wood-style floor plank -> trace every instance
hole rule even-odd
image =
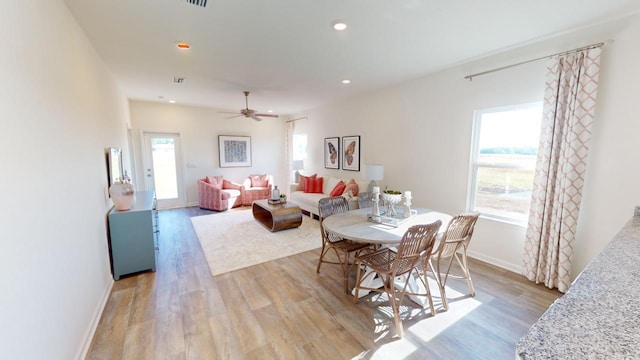
[[[102,315],[87,358],[94,359],[420,359],[512,359],[517,341],[557,297],[562,294],[530,282],[520,275],[471,259],[470,267],[477,295],[469,298],[465,282],[450,281],[448,294],[450,310],[444,312],[438,292],[432,290],[438,313],[434,316],[406,299],[401,309],[406,338],[399,340],[395,335],[395,327],[386,298],[379,295],[369,295],[354,305],[352,296],[344,293],[341,270],[338,266],[323,264],[320,273],[316,273],[319,249],[212,277],[189,217],[216,213],[196,208],[160,210],[159,219],[160,228],[157,273],[147,272],[124,277],[115,283]],[[355,282],[355,270],[349,279],[352,287]],[[251,211],[247,208],[233,211]]]

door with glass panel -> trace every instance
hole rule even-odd
[[[181,158],[180,145],[180,138],[179,134],[171,133],[154,133],[144,132],[144,139],[145,148],[144,155],[144,173],[146,189],[155,190],[157,199],[157,204],[159,209],[179,207],[185,206]]]

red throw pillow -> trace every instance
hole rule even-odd
[[[359,188],[357,182],[353,179],[351,179],[346,185],[343,194],[347,194],[350,190],[353,197],[357,196],[359,192]]]
[[[346,187],[346,185],[343,180],[339,181],[330,193],[330,197],[341,196],[344,191]]]
[[[307,178],[305,182],[305,187],[304,192],[307,193],[322,193],[323,183],[323,179],[322,177],[319,177],[315,178]]]
[[[300,174],[300,179],[298,185],[296,189],[298,191],[305,191],[305,186],[307,177],[308,178],[316,178],[317,176],[317,174],[312,174],[314,175],[307,176]]]

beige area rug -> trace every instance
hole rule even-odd
[[[190,218],[205,255],[213,276],[308,251],[321,247],[322,242],[319,227],[319,222],[303,215],[303,221],[300,227],[272,233],[254,219],[251,210],[234,210],[210,215],[199,216]]]

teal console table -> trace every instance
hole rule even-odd
[[[113,276],[116,281],[123,275],[147,270],[156,271],[156,259],[158,246],[157,241],[158,226],[157,221],[157,212],[155,204],[155,191],[141,191],[135,193],[135,200],[130,210],[124,211],[119,211],[114,208],[108,213],[109,232],[110,230],[109,243]]]

